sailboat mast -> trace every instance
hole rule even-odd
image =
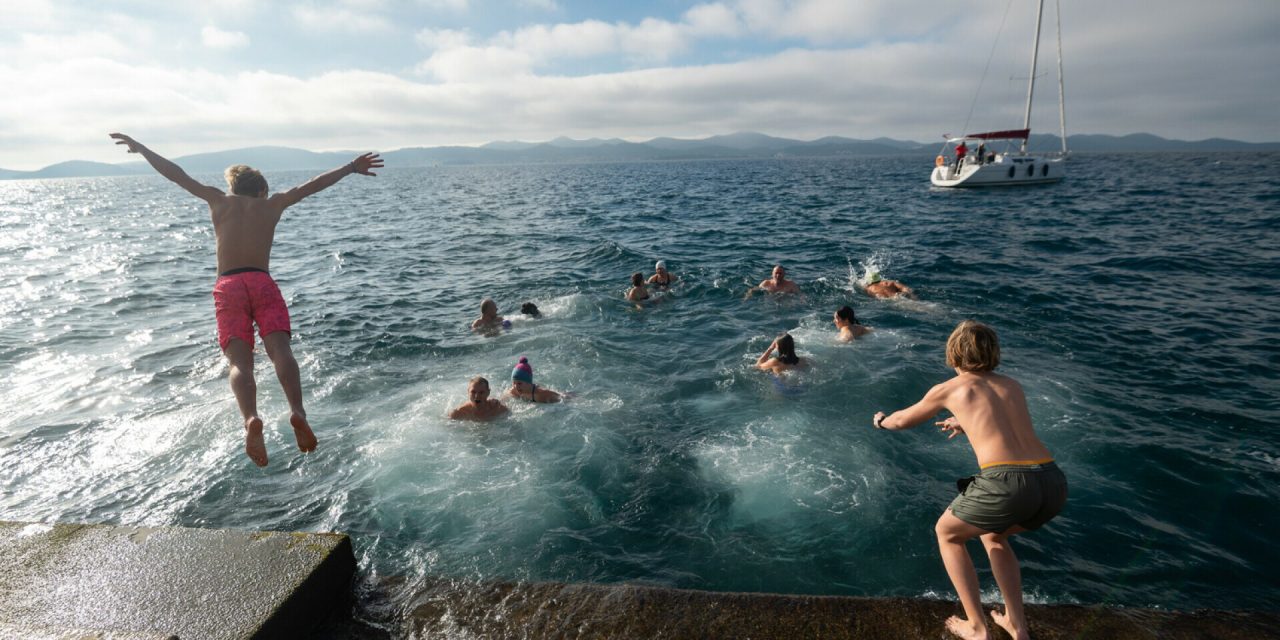
[[[1036,71],[1036,67],[1041,28],[1043,9],[1043,0],[1038,1],[1037,16],[1031,63],[1027,102],[1023,129],[1030,129],[1030,123]],[[1027,149],[1028,138],[1023,138],[1020,150],[1024,154]]]
[[[1062,66],[1061,25],[1060,8],[1061,0],[1055,0],[1055,4],[1057,35],[1058,73],[1060,117],[1062,152],[1065,158],[1068,152],[1065,120],[1065,92]]]

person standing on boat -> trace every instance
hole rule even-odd
[[[962,139],[955,148],[956,160],[956,171],[958,171],[962,168],[964,160],[967,154],[968,149],[964,141]]]
[[[985,143],[980,143],[976,153],[976,161],[978,165],[984,164],[986,160],[986,150]]]
[[[944,409],[954,415],[935,424],[950,437],[967,436],[981,470],[976,476],[956,481],[960,492],[936,522],[935,532],[944,565],[964,609],[965,619],[954,615],[946,621],[946,628],[958,637],[975,640],[990,638],[984,618],[977,574],[965,544],[978,537],[984,545],[1005,604],[1004,614],[992,610],[992,619],[1015,640],[1030,639],[1024,612],[1020,566],[1009,542],[1010,536],[1043,527],[1059,513],[1067,501],[1067,479],[1033,429],[1023,389],[1016,380],[994,372],[1001,359],[997,335],[990,327],[968,319],[957,326],[946,343],[946,361],[957,376],[933,387],[914,405],[892,413],[876,412],[871,423],[877,429],[906,430],[930,419]]]
[[[346,164],[286,191],[268,195],[268,183],[259,171],[246,165],[233,165],[225,171],[228,192],[196,181],[180,167],[123,133],[112,133],[108,135],[131,153],[139,153],[158,173],[208,204],[213,225],[218,276],[213,288],[218,342],[229,364],[229,381],[242,417],[246,435],[245,452],[254,464],[264,468],[269,462],[263,434],[264,424],[258,413],[254,364],[254,328],[255,324],[290,408],[290,422],[299,450],[306,453],[316,450],[317,441],[304,409],[299,367],[290,347],[291,325],[287,305],[268,268],[276,229],[286,209],[354,174],[370,176],[384,164],[377,153],[365,153]]]

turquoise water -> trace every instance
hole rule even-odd
[[[927,427],[889,435],[869,428],[873,412],[904,407],[947,376],[942,344],[956,321],[973,317],[994,325],[1003,338],[1004,371],[1023,382],[1037,429],[1071,480],[1071,501],[1057,521],[1016,543],[1031,600],[1178,607],[1272,608],[1279,597],[1280,392],[1280,194],[1271,175],[1278,156],[1265,154],[1079,155],[1062,185],[1002,191],[938,191],[927,186],[930,158],[389,169],[377,179],[351,178],[286,213],[271,265],[291,307],[308,408],[321,445],[310,457],[293,450],[284,401],[265,356],[257,368],[272,464],[260,471],[247,460],[212,321],[213,237],[204,205],[158,177],[0,182],[0,464],[4,469],[0,518],[350,532],[362,571],[359,616],[395,616],[425,578],[638,582],[687,588],[801,593],[951,597],[931,525],[975,463],[970,448]],[[573,394],[562,406],[515,405],[507,420],[479,427],[446,420],[474,374],[504,381],[520,355],[529,356],[539,384]],[[750,366],[775,334],[787,329],[816,366],[779,387]],[[638,312],[621,300],[632,271],[649,272],[659,258],[684,280],[667,300]],[[486,296],[511,318],[530,299],[546,313],[491,339],[466,330]],[[859,293],[854,283],[869,266],[916,288],[920,301],[878,301]],[[800,299],[741,298],[779,261],[805,291]],[[829,317],[845,303],[876,331],[853,345],[836,343]],[[308,173],[268,174],[274,186],[291,187]],[[392,593],[373,603],[374,586]]]

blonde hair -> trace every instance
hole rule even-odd
[[[227,183],[233,194],[244,196],[257,197],[265,194],[269,188],[266,180],[259,171],[246,165],[234,165],[227,168],[224,174]]]
[[[1000,364],[1000,348],[996,332],[986,325],[972,320],[965,320],[958,324],[948,339],[946,345],[946,361],[948,366],[967,372],[984,372],[993,370]]]

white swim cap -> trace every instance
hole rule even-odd
[[[666,269],[666,265],[665,261],[661,260],[660,260],[656,262],[655,266],[655,270],[664,270]]]

